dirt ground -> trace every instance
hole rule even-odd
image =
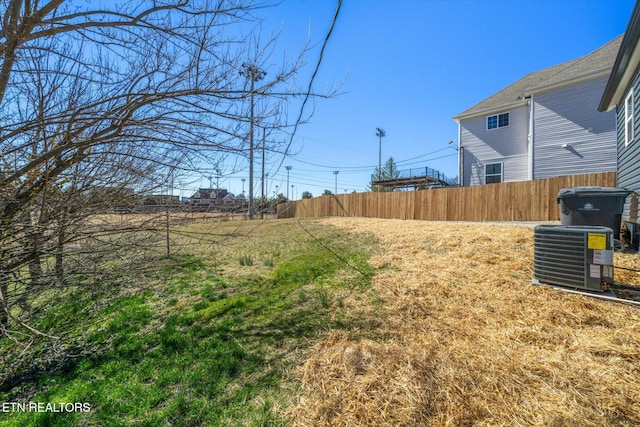
[[[370,291],[351,295],[343,300],[344,308],[359,318],[358,327],[348,331],[332,331],[313,348],[303,366],[294,373],[302,381],[303,393],[289,413],[294,425],[370,426],[374,425],[405,426],[425,425],[444,426],[474,425],[547,426],[640,426],[640,308],[530,285],[533,274],[533,227],[528,226],[341,218],[321,220],[343,229],[376,234],[382,244],[382,251],[370,261],[381,269]],[[615,265],[640,269],[638,254],[615,254]],[[616,283],[640,285],[640,274],[616,270]]]

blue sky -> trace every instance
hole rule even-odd
[[[270,174],[267,184],[269,196],[276,192],[286,194],[287,166],[291,166],[289,181],[290,199],[299,198],[304,190],[318,197],[326,188],[334,192],[336,176],[338,193],[366,190],[378,161],[377,127],[384,129],[387,135],[382,140],[382,163],[392,155],[400,169],[431,167],[453,177],[457,175],[457,151],[447,144],[452,139],[457,145],[457,125],[451,118],[529,73],[586,55],[624,32],[633,6],[632,0],[345,0],[314,85],[316,92],[339,84],[341,94],[332,99],[316,101],[314,114],[309,123],[299,128],[289,155],[281,162],[274,159],[266,166]],[[260,10],[257,15],[266,20],[265,29],[283,29],[277,47],[292,56],[303,47],[308,35],[317,46],[325,38],[338,0],[284,0],[277,7]],[[220,186],[234,193],[242,192],[241,178],[248,178],[248,171],[221,177]],[[300,81],[308,81],[319,52],[318,47],[309,53]],[[256,180],[256,195],[260,196],[260,182]]]

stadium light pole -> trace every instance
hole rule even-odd
[[[250,81],[250,128],[249,137],[250,141],[249,164],[249,187],[248,210],[248,218],[252,219],[253,200],[254,162],[254,106],[255,82],[261,80],[265,77],[266,72],[255,66],[243,62],[242,68],[239,72],[240,74]]]
[[[381,147],[382,137],[383,137],[387,136],[384,130],[380,128],[376,128],[376,134],[379,138],[379,155],[378,170],[378,174],[377,178],[379,182],[381,175]]]

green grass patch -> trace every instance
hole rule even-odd
[[[254,262],[253,261],[253,257],[249,255],[244,255],[239,258],[239,264],[242,266],[252,266]]]
[[[139,289],[122,288],[111,294],[70,293],[42,313],[38,326],[46,330],[71,325],[64,338],[73,341],[75,353],[61,351],[50,356],[61,359],[23,377],[15,371],[10,384],[0,384],[0,396],[5,403],[15,401],[85,403],[91,408],[88,412],[60,413],[14,413],[0,418],[0,426],[78,425],[141,426],[174,425],[286,425],[283,409],[297,386],[285,374],[292,364],[301,363],[293,356],[329,328],[350,327],[349,318],[339,313],[343,306],[337,293],[361,289],[369,283],[375,271],[366,263],[376,242],[369,236],[348,235],[319,222],[305,222],[306,231],[291,221],[193,224],[191,231],[201,231],[215,226],[217,252],[211,253],[211,242],[188,242],[189,254],[162,261],[165,266],[153,277],[139,277]],[[14,360],[33,358],[46,354],[52,343],[45,340],[22,354],[5,341],[2,349],[14,352]],[[238,259],[246,253],[263,253],[269,248],[269,262],[253,265],[251,269],[238,268]]]

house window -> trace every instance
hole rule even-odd
[[[509,113],[496,114],[498,115],[487,116],[487,130],[495,129],[509,126]]]
[[[625,119],[625,146],[630,144],[634,139],[634,110],[633,93],[632,89],[627,96],[625,100]]]
[[[485,184],[495,183],[499,183],[503,181],[503,163],[494,163],[492,164],[487,164],[485,167]]]

